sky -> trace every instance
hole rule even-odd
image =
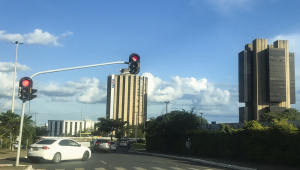
[[[213,0],[137,0],[89,1],[67,0],[41,1],[37,0],[27,1],[16,0],[12,1],[0,1],[0,113],[12,109],[12,99],[16,50],[16,44],[11,43],[17,41],[24,44],[18,45],[17,60],[16,94],[14,108],[15,113],[21,114],[22,101],[17,97],[19,80],[23,77],[29,77],[38,72],[73,67],[122,61],[128,62],[129,54],[134,53],[140,54],[141,60],[140,75],[148,77],[149,84],[148,95],[148,118],[160,116],[165,113],[167,107],[168,112],[175,110],[190,110],[194,108],[197,115],[202,115],[208,122],[215,121],[219,123],[238,123],[239,108],[245,105],[238,102],[238,53],[244,50],[244,46],[256,39],[268,39],[268,45],[279,39],[289,41],[289,51],[295,53],[296,91],[296,103],[290,106],[300,111],[300,19],[299,11],[300,1],[296,0]],[[33,77],[33,88],[38,90],[36,99],[25,103],[25,115],[32,114],[38,125],[42,125],[51,120],[73,120],[90,119],[94,121],[101,117],[105,117],[106,105],[107,77],[112,74],[120,74],[120,69],[128,68],[128,64],[116,64],[44,74]],[[169,101],[168,106],[164,101]]]

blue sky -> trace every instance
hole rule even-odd
[[[13,76],[16,46],[11,41],[19,41],[24,43],[18,47],[18,68],[16,81],[25,76],[30,76],[37,72],[56,69],[119,61],[127,61],[130,54],[135,52],[141,56],[141,70],[139,74],[149,78],[148,117],[155,117],[164,113],[166,105],[163,101],[169,101],[168,110],[189,110],[195,106],[196,113],[202,112],[204,117],[209,121],[226,122],[238,122],[238,107],[245,105],[238,102],[238,53],[243,50],[245,45],[258,38],[268,39],[268,43],[272,44],[277,39],[289,40],[290,51],[295,53],[297,103],[290,107],[300,110],[299,54],[300,38],[300,14],[298,9],[300,2],[296,0],[267,0],[263,1],[255,0],[163,0],[153,0],[77,1],[68,1],[0,1],[0,82],[3,86],[0,90],[0,111],[5,111],[11,109]],[[36,113],[38,124],[46,123],[48,119],[57,120],[80,120],[82,106],[83,118],[88,118],[96,121],[98,117],[104,117],[106,110],[106,86],[107,76],[111,74],[120,74],[119,69],[127,68],[126,64],[112,65],[39,75],[33,78],[38,97],[31,102],[30,109],[31,114]],[[15,101],[15,112],[21,114],[21,102],[16,96]],[[28,114],[29,105],[27,101],[25,114]]]

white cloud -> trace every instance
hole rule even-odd
[[[88,89],[81,94],[77,99],[78,102],[85,103],[89,103],[93,104],[96,103],[105,102],[106,98],[106,91],[103,90],[98,88],[99,87],[92,87]]]
[[[0,91],[0,98],[11,98],[12,96],[13,85],[13,81],[14,73],[6,73],[0,72],[0,82],[1,86]],[[15,82],[16,87],[18,87],[18,82]]]
[[[16,63],[8,62],[0,62],[0,72],[14,72],[15,64]],[[17,71],[26,71],[31,69],[28,67],[29,66],[19,64],[18,62],[17,64]]]
[[[59,38],[64,37],[68,35],[72,35],[74,33],[70,32],[64,33],[60,36],[56,36],[51,34],[48,32],[44,32],[40,29],[35,29],[32,33],[24,34],[23,35],[19,34],[10,34],[3,30],[0,30],[0,40],[11,42],[19,41],[20,42],[28,44],[50,45],[57,46],[62,46],[62,44],[59,44],[58,41]]]
[[[44,88],[45,89],[40,90],[40,93],[45,94],[47,96],[57,96],[55,97],[60,96],[64,97],[67,96],[73,96],[77,93],[79,92],[74,88],[70,88],[62,86],[58,86],[53,84],[49,84],[49,85]]]

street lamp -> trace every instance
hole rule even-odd
[[[38,113],[35,113],[35,127],[36,125],[36,114]]]
[[[20,44],[24,44],[22,43],[18,43],[20,42],[16,41],[11,43],[16,44],[16,49],[15,64],[14,72],[13,87],[12,102],[12,107],[11,111],[14,112],[14,102],[15,92],[15,88],[16,74],[17,61],[17,57],[18,45]]]
[[[165,101],[166,105],[166,115],[167,113],[167,106],[169,102],[170,101]]]

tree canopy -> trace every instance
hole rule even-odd
[[[190,130],[199,129],[201,124],[201,117],[197,116],[195,113],[194,108],[189,111],[187,111],[183,109],[182,111],[178,110],[172,111],[169,113],[159,116],[156,118],[150,118],[150,119],[146,124],[146,133],[149,134],[156,134],[154,133],[169,135],[180,135],[184,134],[188,131]],[[202,118],[202,123],[207,123],[207,120],[203,119]]]
[[[268,121],[270,122],[274,120],[274,119],[277,120],[281,120],[285,119],[290,120],[300,120],[300,113],[297,109],[291,108],[289,109],[287,109],[281,113],[273,113],[271,112],[262,114],[260,117],[260,121]]]

